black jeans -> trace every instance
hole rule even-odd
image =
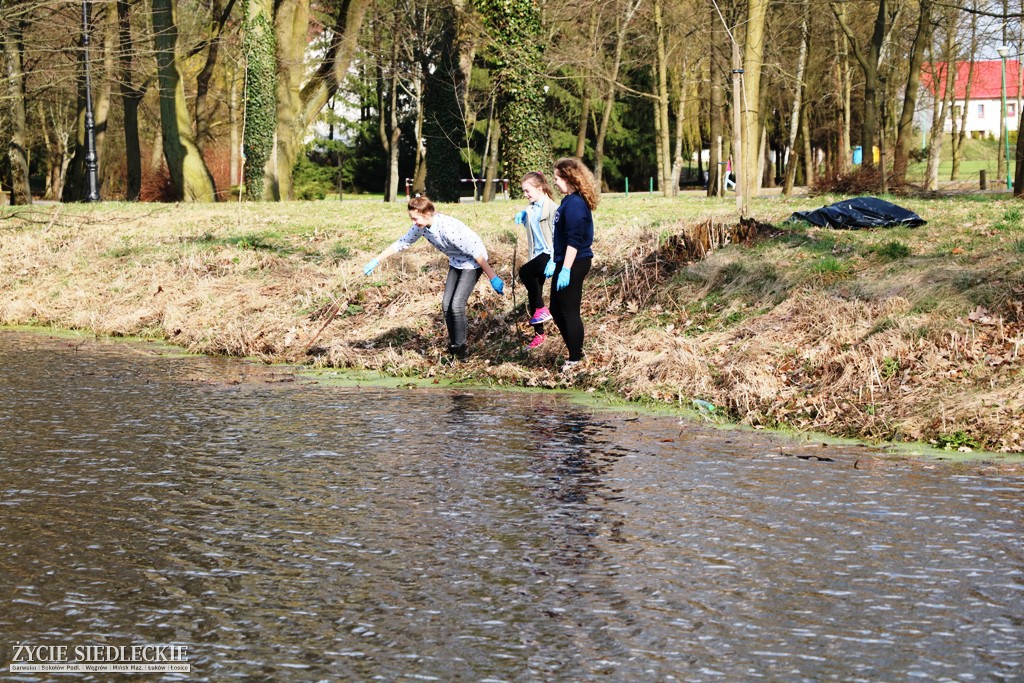
[[[535,314],[536,310],[544,307],[543,288],[545,280],[544,271],[550,258],[547,253],[542,253],[520,267],[519,277],[527,291],[528,297],[528,311],[531,317]],[[533,325],[536,334],[543,334],[543,324]]]
[[[576,258],[570,270],[570,282],[565,288],[558,290],[556,283],[562,268],[562,262],[557,263],[552,282],[550,312],[568,349],[570,362],[582,360],[582,350],[584,338],[584,327],[580,312],[582,299],[583,283],[591,267],[592,257]]]
[[[468,325],[466,311],[467,302],[482,272],[481,268],[459,269],[449,267],[442,303],[442,307],[448,332],[450,345],[454,347],[460,347],[466,344]]]

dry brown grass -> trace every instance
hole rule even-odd
[[[447,338],[438,308],[446,262],[424,243],[390,260],[370,279],[362,276],[362,264],[405,229],[404,207],[366,202],[154,207],[118,205],[21,210],[0,214],[0,322],[93,330],[99,334],[160,337],[196,352],[336,367],[367,368],[393,374],[512,385],[606,390],[631,399],[689,404],[692,399],[708,400],[739,421],[875,439],[928,440],[944,445],[1024,452],[1024,401],[1021,354],[1024,349],[1024,267],[1014,246],[1024,235],[1023,221],[1010,202],[901,202],[931,221],[920,229],[847,233],[781,226],[788,213],[829,201],[777,199],[755,205],[761,220],[781,227],[748,228],[742,243],[720,248],[735,226],[729,201],[606,198],[598,212],[597,258],[585,295],[588,365],[568,380],[555,371],[565,349],[556,335],[534,354],[521,350],[528,337],[522,287],[500,298],[482,284],[471,300],[471,360],[457,364],[441,354]],[[523,260],[510,223],[517,205],[496,204],[445,207],[482,233],[498,271],[509,281],[514,255]],[[889,259],[893,240],[909,250],[910,256]]]

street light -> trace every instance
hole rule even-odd
[[[1002,81],[1001,85],[1002,107],[1002,124],[1005,147],[1006,171],[1006,185],[1008,190],[1012,188],[1010,165],[1008,125],[1007,118],[1006,87],[1006,60],[1011,48],[1004,46],[999,46],[996,50],[1001,59],[1001,65]]]
[[[93,111],[89,65],[89,30],[90,0],[83,0],[82,12],[83,22],[83,55],[85,98],[85,161],[87,181],[87,191],[86,200],[90,202],[99,201],[98,180],[98,159],[96,149],[95,126]]]

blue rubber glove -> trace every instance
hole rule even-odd
[[[545,278],[551,278],[555,271],[556,266],[553,259],[549,259],[549,260],[544,270],[544,274]]]
[[[559,273],[557,280],[556,287],[556,291],[561,290],[568,286],[570,279],[570,268],[563,267]]]
[[[374,258],[365,265],[363,269],[364,275],[368,276],[372,274],[373,270],[380,264],[377,258]]]
[[[504,282],[499,276],[495,275],[490,281],[490,283],[495,292],[499,294],[503,294],[504,286]]]
[[[520,225],[525,224],[527,213],[524,209],[515,215],[515,223]]]

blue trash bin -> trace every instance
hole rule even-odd
[[[863,153],[862,146],[854,146],[853,149],[853,164],[858,165],[862,164]]]

